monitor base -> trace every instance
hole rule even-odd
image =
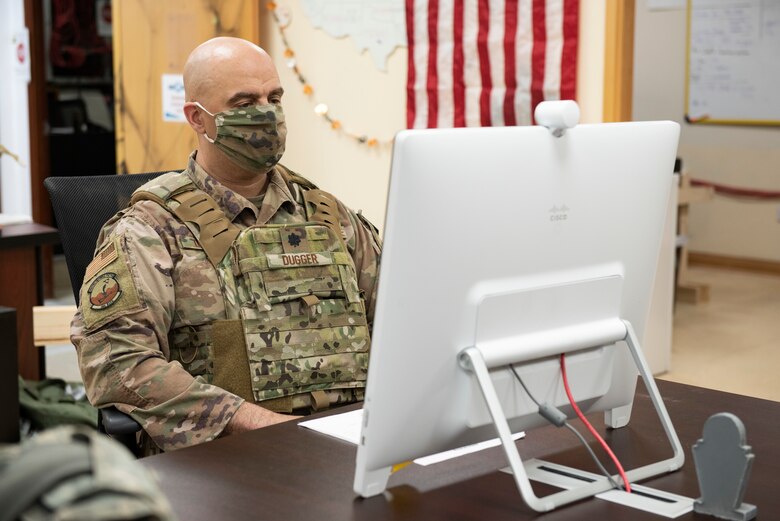
[[[693,510],[694,499],[641,485],[631,484],[632,493],[614,489],[596,495],[597,498],[669,518],[676,518]],[[607,481],[603,475],[597,474],[558,464],[536,459],[532,459],[524,461],[524,466],[529,477],[533,481],[550,485],[563,489],[569,489],[577,487],[584,481]],[[504,472],[511,473],[510,468],[504,468]],[[617,480],[619,476],[612,476]]]
[[[461,364],[474,372],[506,455],[516,483],[523,499],[529,507],[538,512],[547,512],[560,506],[610,490],[611,486],[606,479],[592,482],[540,498],[533,492],[528,475],[512,438],[510,429],[488,371],[484,355],[478,347],[471,347],[464,350],[460,355]],[[684,452],[644,356],[631,324],[624,320],[626,331],[624,340],[641,375],[668,439],[673,449],[673,454],[671,458],[630,470],[626,474],[630,481],[640,480],[682,468],[684,461]],[[609,424],[621,424],[620,418],[626,416],[618,413]]]

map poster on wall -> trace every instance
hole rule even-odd
[[[780,0],[690,0],[688,6],[688,66],[686,98],[686,119],[692,123],[708,123],[766,125],[780,125],[780,97],[777,92],[780,84]]]
[[[363,0],[302,0],[304,13],[314,26],[320,28],[334,38],[349,36],[353,39],[360,53],[368,49],[378,69],[385,70],[387,58],[397,47],[407,45],[405,18],[405,3],[401,0],[372,0],[367,2]]]

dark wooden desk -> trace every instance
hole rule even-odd
[[[41,246],[59,243],[60,239],[57,229],[39,224],[18,224],[4,226],[0,231],[0,293],[0,305],[16,308],[17,314],[18,365],[20,374],[25,378],[37,380],[45,376],[45,358],[33,344],[33,306],[42,305],[44,298]]]
[[[525,506],[510,475],[494,470],[506,465],[501,449],[492,449],[427,467],[412,465],[392,476],[387,496],[364,500],[356,498],[352,486],[356,448],[348,444],[307,430],[292,422],[233,436],[198,446],[141,460],[146,467],[155,471],[178,516],[188,521],[277,519],[310,521],[315,520],[519,520],[532,519],[585,521],[618,519],[657,521],[660,517],[597,499],[590,499],[541,515]],[[780,472],[780,403],[661,381],[659,387],[686,452],[687,462],[682,470],[644,482],[648,486],[690,497],[698,497],[698,486],[690,446],[700,437],[704,421],[715,412],[729,411],[738,415],[746,425],[748,441],[757,456],[745,500],[758,506],[760,520],[780,519],[780,497],[775,488]],[[630,426],[610,432],[606,438],[628,469],[671,453],[647,394],[640,385]],[[524,458],[535,457],[596,471],[587,455],[567,430],[550,428],[531,431],[518,445]],[[689,514],[677,519],[715,519]],[[536,485],[538,495],[554,490]]]

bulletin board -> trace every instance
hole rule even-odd
[[[686,120],[692,123],[739,124],[754,125],[780,125],[780,0],[688,0],[687,72],[686,77]]]

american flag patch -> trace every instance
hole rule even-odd
[[[100,251],[91,262],[88,266],[85,273],[85,281],[89,280],[118,257],[118,254],[116,246],[116,242],[112,242]]]

